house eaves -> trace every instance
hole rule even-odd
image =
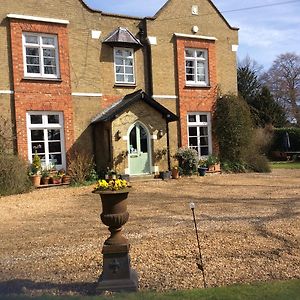
[[[150,106],[160,113],[161,113],[164,118],[169,122],[177,121],[178,117],[166,108],[160,104],[151,97],[147,95],[143,90],[139,90],[135,92],[127,95],[106,109],[94,118],[91,122],[91,124],[95,124],[101,122],[105,122],[112,121],[118,117],[123,111],[133,104],[138,101],[143,101]]]

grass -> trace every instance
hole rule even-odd
[[[259,299],[268,300],[296,300],[300,299],[300,279],[295,280],[281,281],[277,281],[265,283],[260,283],[248,285],[235,285],[224,287],[178,291],[161,293],[153,292],[145,292],[126,294],[116,294],[112,296],[64,296],[42,296],[38,297],[16,296],[0,296],[0,300],[27,300],[31,299],[42,300],[54,300],[52,299],[60,300],[64,299],[75,300],[97,300],[95,299],[103,300],[108,299],[121,300],[166,300],[170,299],[185,300],[183,299],[192,300],[261,300]]]
[[[292,162],[286,161],[283,161],[279,162],[271,162],[270,165],[272,169],[300,169],[300,161]]]

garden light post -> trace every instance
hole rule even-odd
[[[205,288],[207,287],[205,278],[204,267],[202,257],[200,244],[198,232],[196,220],[195,215],[195,211],[194,213],[195,207],[195,203],[191,202],[190,202],[189,206],[192,212],[195,229],[198,246],[199,252],[199,261],[196,263],[198,267],[202,272],[204,287]]]

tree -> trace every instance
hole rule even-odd
[[[286,125],[286,115],[284,110],[274,99],[268,87],[263,86],[260,93],[256,96],[252,104],[251,109],[252,115],[254,112],[256,116],[255,120],[257,125],[261,127],[265,127],[266,125],[271,124],[276,127],[282,127]]]
[[[269,88],[275,99],[280,105],[286,109],[289,114],[290,118],[296,121],[299,127],[300,125],[300,60],[300,56],[295,53],[286,53],[278,56],[273,63],[271,67],[262,77],[265,83]]]
[[[275,101],[270,92],[268,88],[263,86],[260,79],[260,75],[262,68],[256,61],[252,60],[248,56],[239,63],[237,72],[238,80],[238,89],[239,93],[246,101],[250,109],[253,122],[259,127],[263,127],[268,124],[271,124],[275,126],[282,126],[286,123],[286,119],[284,111]]]
[[[249,105],[251,105],[254,100],[260,92],[261,86],[259,79],[260,72],[262,68],[255,60],[252,60],[249,56],[245,56],[247,57],[241,61],[239,61],[238,66],[237,72],[238,90],[240,95],[246,100]]]

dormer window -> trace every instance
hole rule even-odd
[[[134,69],[134,50],[129,48],[114,48],[114,55],[115,77],[115,81],[116,83],[125,84],[134,84],[135,82]]]

